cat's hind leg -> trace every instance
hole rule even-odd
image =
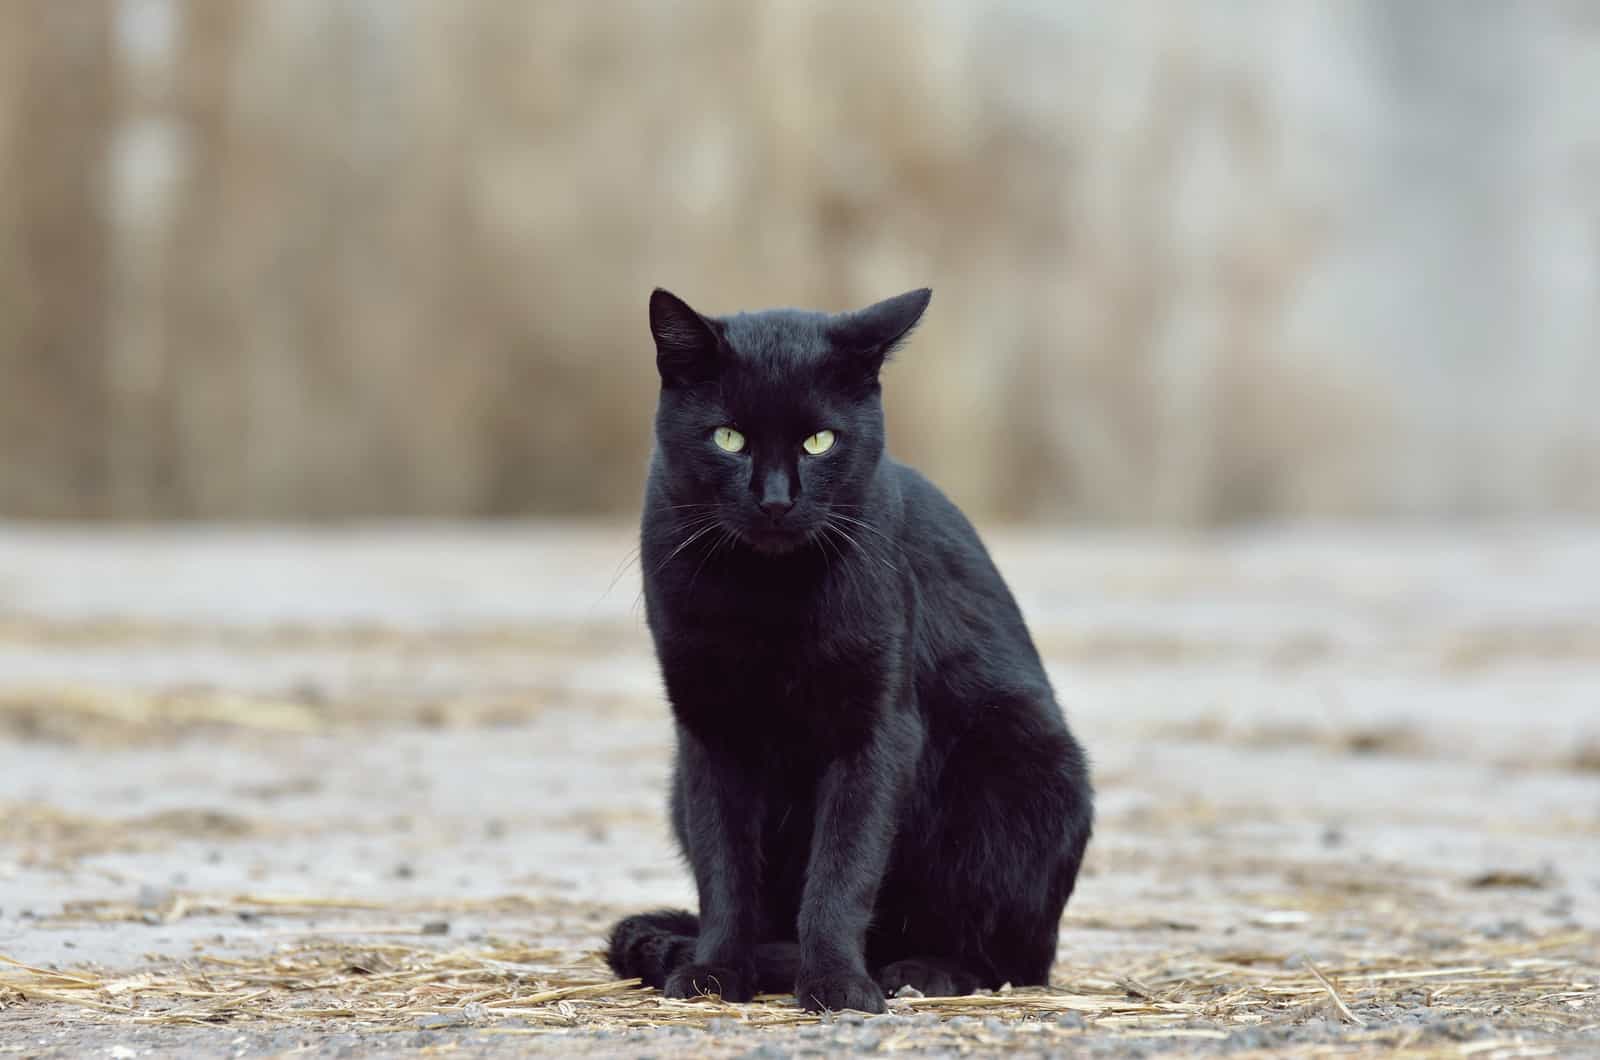
[[[1064,729],[1032,722],[1042,711],[1021,703],[966,731],[947,756],[915,830],[903,833],[896,868],[880,895],[876,923],[881,926],[876,965],[888,970],[907,957],[918,963],[895,970],[899,978],[927,978],[935,988],[967,986],[952,976],[946,984],[938,974],[942,959],[975,976],[979,987],[1046,985],[1058,944],[1061,915],[1074,887],[1092,825],[1092,796],[1081,751]]]
[[[662,988],[673,971],[692,960],[699,928],[698,917],[684,910],[663,910],[626,917],[617,923],[610,933],[607,943],[607,962],[620,978],[639,978],[647,986]]]

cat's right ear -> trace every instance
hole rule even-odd
[[[931,299],[932,289],[922,288],[890,298],[858,311],[841,314],[833,319],[829,332],[835,347],[841,354],[838,361],[840,373],[870,385],[875,385],[881,365],[918,324]]]
[[[656,344],[658,371],[664,386],[685,386],[708,381],[717,377],[720,346],[720,341],[713,323],[700,315],[682,300],[664,289],[656,288],[652,293],[649,306],[651,330]]]

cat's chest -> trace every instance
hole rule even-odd
[[[672,599],[652,602],[652,628],[664,680],[675,714],[692,728],[722,731],[814,733],[829,731],[845,737],[854,727],[849,719],[870,714],[870,707],[881,699],[896,665],[896,637],[892,630],[856,612],[851,616],[832,614],[827,601],[746,592],[732,593],[718,606],[708,594],[697,607]]]
[[[659,640],[664,633],[723,651],[734,644],[770,645],[796,653],[827,649],[826,640],[837,625],[834,619],[842,609],[858,614],[876,609],[862,594],[872,586],[858,580],[851,582],[825,564],[821,555],[801,555],[770,562],[747,555],[713,554],[696,563],[685,563],[670,554],[645,580],[645,594],[650,623]]]
[[[656,649],[669,685],[694,683],[708,695],[723,689],[727,694],[760,694],[792,697],[833,679],[837,671],[875,667],[881,649],[872,639],[847,630],[829,629],[825,618],[811,613],[799,614],[780,605],[771,610],[679,611],[656,622]]]

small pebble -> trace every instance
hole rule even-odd
[[[464,1024],[468,1020],[463,1012],[446,1012],[421,1016],[416,1019],[416,1025],[421,1029],[428,1030],[445,1028]]]
[[[163,887],[147,884],[142,884],[139,889],[137,897],[137,905],[142,910],[153,910],[162,908],[170,902],[173,896],[170,890]]]

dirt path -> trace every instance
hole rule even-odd
[[[1054,987],[943,1003],[906,999],[888,1017],[816,1021],[782,998],[747,1006],[676,1002],[611,982],[593,952],[606,925],[624,912],[692,898],[662,822],[669,731],[638,609],[626,529],[521,526],[327,531],[86,532],[0,529],[0,957],[0,1029],[0,1055],[368,1055],[411,1049],[459,1054],[816,1055],[902,1050],[1253,1054],[1594,1055],[1600,1043],[1600,534],[1552,530],[1464,533],[1273,532],[1199,540],[1000,534],[995,541],[1094,764],[1102,807],[1089,865],[1063,926]]]

